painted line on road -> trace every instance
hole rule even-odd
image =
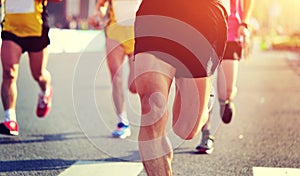
[[[294,168],[279,168],[263,167],[253,167],[253,176],[300,176],[300,169]]]
[[[78,161],[61,173],[59,176],[81,176],[85,175],[110,176],[116,176],[120,175],[125,176],[136,176],[142,171],[143,167],[142,163],[136,162],[114,162],[94,161]]]

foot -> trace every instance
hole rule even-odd
[[[18,126],[17,122],[13,121],[8,121],[0,123],[0,134],[9,135],[15,136],[19,135]]]
[[[41,118],[46,116],[50,111],[51,110],[52,98],[53,90],[51,86],[50,90],[50,94],[47,96],[40,94],[39,95],[38,102],[36,110],[36,115]]]
[[[123,139],[130,136],[131,135],[131,131],[129,125],[126,125],[120,122],[119,124],[118,122],[117,129],[113,131],[112,136],[117,138],[121,138]]]
[[[235,111],[234,106],[234,104],[233,103],[229,101],[225,101],[224,103],[220,103],[220,111],[222,119],[222,120],[225,124],[229,124],[234,116]]]
[[[213,152],[214,148],[214,138],[210,133],[208,130],[204,130],[202,133],[202,138],[200,144],[196,147],[197,153],[204,154],[211,154]]]

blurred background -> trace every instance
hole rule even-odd
[[[284,49],[299,50],[300,46],[300,22],[299,24],[300,12],[299,8],[300,6],[300,0],[256,0],[255,5],[253,11],[253,16],[251,24],[253,31],[254,36],[260,37],[261,41],[260,47],[264,50],[269,49]]]
[[[260,42],[260,47],[262,50],[275,49],[287,49],[298,50],[300,47],[300,24],[298,21],[300,18],[300,0],[256,0],[253,12],[253,17],[250,24],[253,34],[253,38]],[[53,28],[65,29],[88,30],[94,29],[88,24],[87,20],[88,16],[92,14],[96,0],[63,0],[62,3],[49,3],[48,9],[50,16],[50,23]]]

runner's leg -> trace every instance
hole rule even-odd
[[[224,100],[228,100],[230,101],[235,98],[237,92],[236,81],[237,83],[238,65],[239,60],[223,60],[219,68],[218,75],[218,93],[219,99]]]
[[[48,55],[47,48],[45,48],[41,51],[37,52],[29,52],[30,64],[31,73],[34,79],[38,84],[41,90],[41,91],[45,92],[48,90],[50,90],[51,84],[51,76],[49,72],[46,67],[47,67],[48,61]]]
[[[144,167],[148,175],[163,175],[165,176],[172,175],[171,163],[173,154],[172,149],[166,134],[166,125],[168,116],[167,107],[168,97],[171,84],[175,73],[174,68],[158,59],[153,56],[153,55],[141,53],[136,55],[135,67],[136,77],[135,82],[137,91],[140,97],[142,111],[141,124],[138,138],[139,144],[139,149]]]
[[[13,41],[3,40],[2,43],[1,53],[2,69],[2,75],[1,96],[4,110],[13,109],[15,110],[16,106],[17,94],[17,87],[16,83],[18,76],[19,63],[22,52],[22,48],[17,44]]]
[[[123,81],[122,76],[123,78],[122,70],[123,66],[122,65],[124,61],[125,53],[124,49],[117,41],[109,39],[108,38],[106,42],[107,54],[107,62],[110,73],[111,74],[112,90],[113,101],[115,106],[115,110],[118,115],[126,111],[125,106],[124,94],[123,87]]]

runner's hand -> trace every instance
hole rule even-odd
[[[105,28],[108,22],[108,20],[103,17],[103,15],[100,10],[99,11],[95,11],[93,15],[91,15],[88,19],[88,23],[96,29],[100,29],[100,30]]]
[[[240,25],[238,31],[238,35],[242,42],[242,58],[248,58],[251,52],[251,35],[249,30],[246,26],[242,25]]]

